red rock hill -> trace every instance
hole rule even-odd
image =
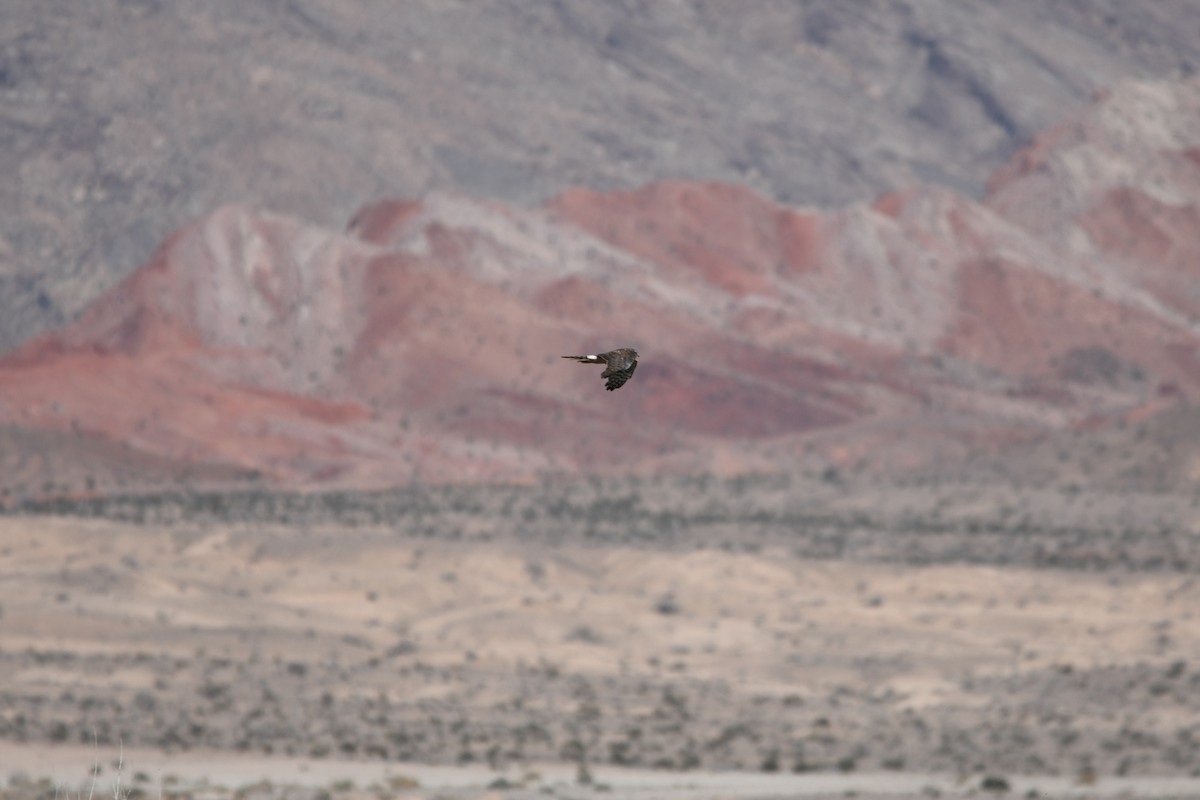
[[[85,443],[75,473],[102,487],[114,460],[151,464],[141,474],[213,482],[253,479],[283,486],[377,486],[421,480],[520,480],[548,474],[751,469],[828,462],[894,470],[1028,440],[1050,431],[1150,412],[1200,393],[1200,81],[1175,85],[1125,84],[1039,138],[994,178],[982,204],[935,187],[914,187],[862,205],[826,212],[782,207],[737,186],[664,182],[630,193],[571,191],[539,209],[503,207],[448,193],[369,206],[341,233],[247,208],[224,207],[172,236],[147,265],[93,303],[76,322],[0,359],[0,422],[22,442]],[[563,361],[558,356],[628,345],[644,354],[636,378],[619,392],[605,392],[597,370]]]

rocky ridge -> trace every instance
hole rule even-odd
[[[1032,136],[1097,90],[1127,79],[1169,80],[1196,73],[1200,59],[1191,0],[1165,0],[1135,7],[1119,0],[1056,3],[967,1],[757,3],[751,12],[706,0],[671,3],[596,2],[459,4],[433,0],[347,4],[331,0],[253,0],[230,7],[137,0],[8,0],[0,10],[0,168],[8,178],[0,187],[0,351],[73,319],[86,304],[144,262],[167,233],[221,205],[267,208],[326,227],[338,227],[367,197],[419,197],[439,188],[510,203],[537,203],[578,185],[608,191],[671,178],[740,183],[779,203],[836,206],[925,180],[979,198],[986,179]]]
[[[918,186],[832,211],[788,207],[736,185],[671,181],[628,192],[569,191],[531,210],[446,192],[367,206],[341,232],[238,206],[222,208],[172,235],[149,263],[91,305],[74,324],[37,339],[0,360],[0,422],[14,430],[77,434],[83,442],[118,443],[137,459],[174,464],[197,480],[255,481],[279,487],[389,485],[415,480],[528,480],[548,475],[695,470],[733,472],[781,466],[895,470],[984,453],[1053,432],[1135,419],[1189,400],[1200,386],[1196,308],[1187,277],[1200,258],[1190,231],[1200,199],[1200,82],[1123,84],[1041,136],[995,176],[982,203],[939,187]],[[559,354],[632,344],[646,355],[635,381],[619,393],[604,393],[594,372],[560,361]],[[27,494],[42,484],[31,473],[19,477]]]

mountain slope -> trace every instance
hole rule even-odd
[[[670,178],[741,183],[780,203],[830,206],[859,201],[924,180],[974,197],[1015,149],[1096,90],[1124,79],[1184,76],[1200,68],[1194,2],[1176,0],[1134,5],[1116,0],[1050,3],[1033,0],[926,0],[922,2],[760,2],[747,9],[709,0],[666,3],[595,2],[458,4],[435,0],[339,2],[335,0],[248,0],[233,4],[184,4],[137,0],[6,0],[0,7],[0,186],[0,351],[74,318],[83,306],[146,260],[166,233],[222,204],[268,208],[327,227],[339,225],[366,197],[421,196],[437,188],[513,203],[538,202],[575,186],[620,190]]]
[[[203,474],[292,486],[378,486],[413,480],[519,480],[551,475],[838,465],[879,470],[912,469],[1179,403],[1200,391],[1200,327],[1181,282],[1200,256],[1186,223],[1200,202],[1195,160],[1200,82],[1124,85],[1045,136],[996,177],[983,204],[937,187],[917,187],[830,212],[789,208],[735,185],[675,181],[628,192],[569,191],[532,211],[442,192],[418,202],[389,201],[365,207],[341,233],[241,207],[225,207],[171,236],[151,262],[90,306],[73,325],[35,340],[0,361],[0,423],[126,444],[141,458],[202,468]],[[559,355],[634,345],[644,356],[635,379],[617,393],[604,393],[597,371],[562,361]],[[1063,182],[1046,184],[1044,164],[1074,164],[1120,140],[1103,173],[1048,170]],[[1161,237],[1156,249],[1143,253],[1112,232],[1150,223]],[[1146,220],[1146,207],[1109,202],[1115,191],[1154,197],[1167,214]],[[1036,204],[1069,197],[1056,219]],[[1095,229],[1096,213],[1116,221]]]

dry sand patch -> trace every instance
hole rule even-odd
[[[576,757],[617,766],[778,770],[1058,773],[1085,771],[1175,774],[1199,767],[1188,737],[1200,734],[1194,665],[1200,663],[1200,584],[1186,574],[954,564],[918,565],[804,558],[777,544],[737,552],[698,543],[691,548],[521,541],[517,538],[451,542],[407,536],[387,527],[243,524],[158,527],[95,520],[8,517],[0,519],[1,571],[0,732],[4,739],[86,743],[97,730],[101,743],[183,749],[211,747],[321,757],[348,756],[504,766]]]

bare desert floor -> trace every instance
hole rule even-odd
[[[87,794],[94,763],[105,788],[118,778],[132,792],[247,797],[257,791],[374,796],[643,796],[647,797],[944,796],[1006,788],[1023,796],[1200,796],[1200,583],[1195,577],[1192,498],[1172,495],[1083,496],[1076,492],[876,491],[872,498],[837,487],[721,485],[623,494],[611,485],[573,494],[543,489],[463,490],[418,500],[389,499],[407,512],[368,514],[351,501],[294,500],[250,513],[223,500],[160,501],[134,515],[130,505],[67,514],[23,513],[0,517],[0,759],[7,797]]]

